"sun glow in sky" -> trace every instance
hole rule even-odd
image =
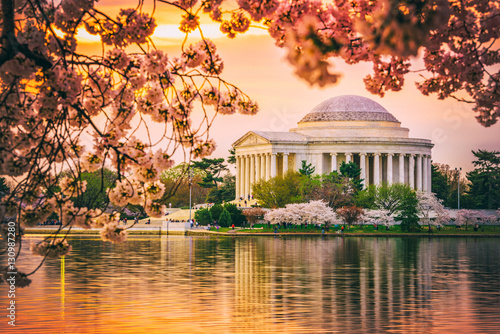
[[[332,60],[333,69],[344,74],[339,83],[322,89],[311,87],[293,74],[294,70],[286,61],[284,50],[277,48],[265,30],[253,27],[247,34],[230,39],[222,35],[217,25],[202,17],[201,22],[204,36],[211,39],[217,44],[219,53],[224,60],[224,70],[222,77],[229,82],[235,84],[259,104],[260,112],[254,116],[234,115],[217,117],[210,131],[210,135],[218,144],[213,157],[227,157],[228,151],[232,143],[251,130],[286,131],[295,127],[297,122],[316,105],[329,98],[340,95],[353,94],[364,96],[374,100],[382,105],[400,121],[402,127],[410,128],[410,137],[430,139],[435,145],[432,151],[434,162],[449,164],[452,168],[461,167],[466,171],[473,169],[471,150],[483,149],[492,150],[500,150],[500,123],[486,129],[478,124],[474,117],[471,106],[451,99],[439,100],[435,95],[427,97],[422,95],[416,88],[414,83],[421,79],[420,73],[412,73],[406,77],[405,85],[402,91],[386,93],[384,98],[372,95],[364,89],[363,77],[371,73],[372,64],[364,63],[356,65],[347,65],[339,59]],[[154,42],[157,47],[174,56],[179,55],[182,42],[185,36],[178,28],[182,13],[163,3],[156,3],[155,15],[158,24],[154,36]],[[121,1],[107,0],[96,4],[105,12],[115,15],[119,8],[136,7],[136,2],[131,0]],[[96,43],[96,37],[84,32],[79,32],[79,42],[90,49],[100,50]],[[422,61],[416,58],[412,70],[423,69]],[[199,34],[195,32],[190,37],[195,43],[199,38]],[[152,8],[151,3],[146,3],[144,9]],[[180,163],[183,157],[178,156],[175,162]]]
[[[178,24],[161,24],[156,27],[154,34],[154,40],[161,45],[170,45],[168,44],[179,46],[179,42],[183,40],[186,34],[180,31]],[[201,24],[201,29],[205,38],[214,39],[225,38],[225,35],[220,30],[218,24]],[[80,43],[96,43],[100,41],[100,36],[90,34],[83,28],[79,28],[77,36]],[[253,35],[251,36],[267,35],[267,31],[257,27],[252,27],[245,33],[246,36]]]

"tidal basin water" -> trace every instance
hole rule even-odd
[[[129,237],[128,242],[116,245],[89,237],[70,237],[73,251],[63,259],[50,260],[34,275],[30,286],[16,291],[16,328],[8,326],[6,317],[8,302],[6,284],[1,285],[0,333],[303,333],[498,333],[500,329],[500,238],[416,238],[264,237],[205,237],[163,236],[159,237]],[[36,267],[39,260],[24,253],[17,261],[27,271]],[[37,240],[28,236],[28,241]]]

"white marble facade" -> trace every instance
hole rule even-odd
[[[247,198],[251,193],[251,185],[261,179],[267,180],[272,177],[283,174],[289,170],[299,171],[303,160],[314,165],[316,173],[328,173],[337,169],[343,161],[347,162],[354,161],[361,169],[361,177],[364,181],[364,185],[386,183],[406,183],[415,189],[430,192],[431,188],[431,150],[433,146],[430,140],[409,138],[409,129],[401,127],[399,121],[383,107],[374,101],[360,96],[346,95],[329,99],[320,104],[298,122],[298,127],[285,132],[250,131],[233,144],[236,155],[236,198]]]

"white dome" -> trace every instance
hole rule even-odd
[[[333,97],[321,103],[311,110],[312,111],[305,115],[299,123],[310,122],[335,121],[377,121],[400,122],[392,115],[386,109],[376,102],[368,98],[355,95],[342,95],[344,96]]]

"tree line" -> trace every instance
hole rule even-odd
[[[452,208],[458,208],[458,203],[460,199],[460,208],[473,209],[489,209],[494,210],[500,208],[500,151],[477,150],[472,152],[474,156],[473,164],[475,168],[471,171],[464,174],[460,174],[460,170],[452,168],[448,165],[436,163],[432,163],[432,191],[439,199],[443,200],[443,204],[447,207]]]

